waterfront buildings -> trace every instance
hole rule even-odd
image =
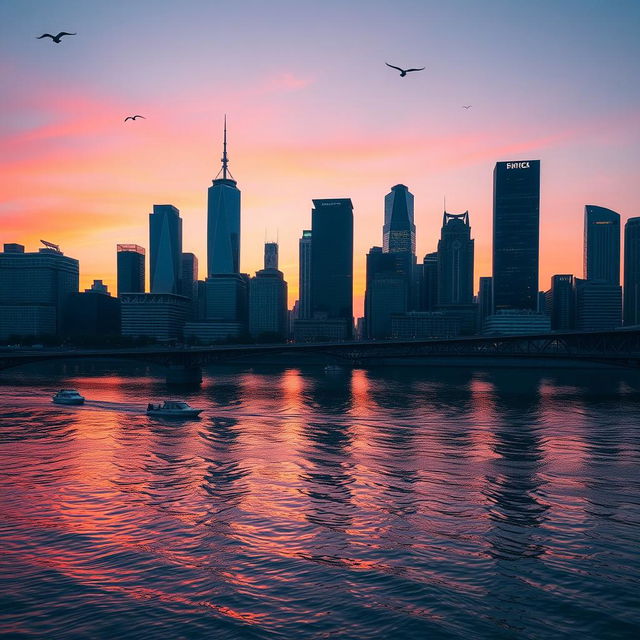
[[[145,291],[145,249],[139,245],[133,244],[117,244],[117,295],[119,296],[123,293],[141,293]]]
[[[535,310],[537,306],[539,267],[539,212],[540,190],[540,160],[497,162],[494,171],[493,230],[493,310],[522,309]]]
[[[482,335],[520,335],[548,333],[551,329],[551,322],[549,316],[545,314],[530,310],[507,309],[501,310],[485,318],[482,329]]]
[[[150,250],[150,289],[152,293],[180,294],[182,243],[182,222],[177,208],[169,204],[163,205],[153,205],[153,213],[149,214]]]
[[[120,313],[121,303],[119,298],[112,297],[101,280],[94,280],[93,286],[83,292],[75,292],[70,295],[65,310],[65,334],[73,338],[88,337],[93,339],[120,335],[121,319]]]
[[[189,300],[185,297],[170,293],[155,293],[125,293],[120,296],[121,306],[121,332],[123,336],[153,338],[161,342],[167,342],[182,339],[184,324],[187,316]]]
[[[64,329],[64,316],[69,296],[79,289],[79,261],[64,255],[56,245],[48,243],[36,252],[25,252],[24,246],[16,243],[4,244],[4,251],[0,253],[0,340],[5,340],[14,335],[61,335]]]
[[[299,241],[299,305],[297,319],[304,320],[311,318],[311,262],[312,240],[312,234],[311,230],[303,230],[302,235]]]
[[[470,228],[468,211],[462,214],[450,214],[445,211],[443,215],[443,223],[441,231],[441,237],[438,243],[437,259],[438,283],[437,294],[438,306],[445,305],[470,305],[473,301],[474,249],[474,241],[470,236]]]
[[[228,168],[226,115],[225,117],[223,143],[222,167],[208,191],[207,220],[207,277],[216,274],[236,274],[240,272],[240,228],[241,194],[236,182]]]
[[[622,323],[622,292],[621,287],[603,280],[586,280],[576,278],[576,328],[580,331],[601,331],[613,329],[620,327]]]
[[[625,225],[624,234],[624,283],[623,314],[625,326],[640,325],[640,217],[634,217],[629,219]]]
[[[586,205],[584,216],[584,280],[599,280],[614,285],[620,285],[620,215],[612,210],[593,205]]]
[[[412,311],[404,313],[391,315],[391,338],[400,340],[423,339],[441,339],[454,337],[459,335],[461,331],[461,320],[457,317],[452,317],[443,312],[421,312]]]
[[[326,320],[331,321],[332,326],[341,322],[343,327],[342,339],[351,339],[353,330],[352,289],[353,285],[353,206],[350,198],[338,199],[314,199],[312,214],[311,285],[311,316],[315,321]]]

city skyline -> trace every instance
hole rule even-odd
[[[547,289],[553,273],[582,274],[582,214],[587,203],[609,208],[621,214],[621,225],[639,213],[640,189],[634,175],[635,151],[640,141],[639,88],[632,81],[639,48],[634,36],[640,19],[640,7],[628,2],[611,9],[582,2],[576,27],[576,3],[541,3],[533,9],[497,1],[486,10],[461,1],[449,7],[411,5],[415,23],[392,26],[396,9],[384,6],[364,16],[359,2],[347,7],[332,3],[320,10],[283,2],[266,9],[250,3],[256,19],[245,25],[240,19],[243,8],[224,7],[234,33],[217,28],[214,45],[206,32],[210,9],[202,3],[187,3],[179,9],[158,2],[162,20],[145,34],[148,18],[143,6],[90,9],[77,2],[61,2],[28,14],[31,2],[2,8],[14,28],[2,43],[3,74],[12,90],[3,100],[2,240],[36,246],[41,236],[55,242],[81,262],[81,289],[100,278],[116,291],[115,245],[128,242],[149,248],[146,217],[154,203],[173,203],[184,221],[183,249],[206,263],[206,188],[219,164],[223,116],[228,112],[233,170],[243,190],[241,271],[251,273],[261,269],[264,231],[280,233],[280,267],[289,282],[289,307],[298,296],[298,243],[314,198],[350,198],[354,205],[354,309],[362,315],[366,251],[378,244],[385,195],[392,184],[405,183],[415,196],[417,258],[436,250],[444,197],[449,211],[470,211],[476,247],[475,292],[479,277],[491,275],[491,170],[496,161],[540,158],[542,162],[539,290]],[[45,24],[60,24],[80,34],[58,46],[32,40]],[[181,56],[161,52],[158,59],[129,63],[166,34],[172,29],[172,46]],[[390,49],[395,61],[427,65],[426,71],[402,79],[383,66]],[[451,31],[434,29],[425,44],[423,29],[430,23],[450,27],[465,46],[450,48]],[[268,54],[259,60],[240,43],[249,39]],[[123,124],[121,116],[139,112],[147,119]],[[311,29],[318,43],[315,49],[302,46]],[[189,27],[188,34],[173,32],[175,23]],[[216,63],[202,66],[203,56]]]

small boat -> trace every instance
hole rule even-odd
[[[161,417],[174,418],[193,418],[198,417],[202,410],[191,407],[188,403],[181,401],[166,400],[161,404],[157,404],[149,403],[146,410],[147,415]]]
[[[52,401],[57,404],[72,405],[81,405],[85,403],[85,398],[79,394],[78,390],[60,390],[52,397]]]

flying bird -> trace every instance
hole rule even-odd
[[[471,105],[463,105],[462,108],[464,108],[466,110],[470,109],[473,106]]]
[[[385,62],[385,64],[391,68],[395,69],[399,71],[400,71],[400,75],[401,77],[405,77],[409,72],[421,71],[425,69],[427,67],[417,68],[403,69]]]
[[[140,118],[147,119],[143,116],[139,115],[135,115],[133,116],[129,116],[124,119],[124,123],[125,122],[128,120],[134,120],[134,121],[138,118]]]
[[[48,37],[52,39],[54,43],[60,43],[63,36],[76,35],[78,33],[60,32],[56,35],[52,35],[48,33],[45,33],[35,39],[40,39]]]

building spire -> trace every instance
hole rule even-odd
[[[216,178],[217,180],[222,173],[222,179],[234,179],[230,172],[228,168],[227,143],[227,132],[226,113],[224,119],[223,149],[223,155],[221,159],[222,167]]]

